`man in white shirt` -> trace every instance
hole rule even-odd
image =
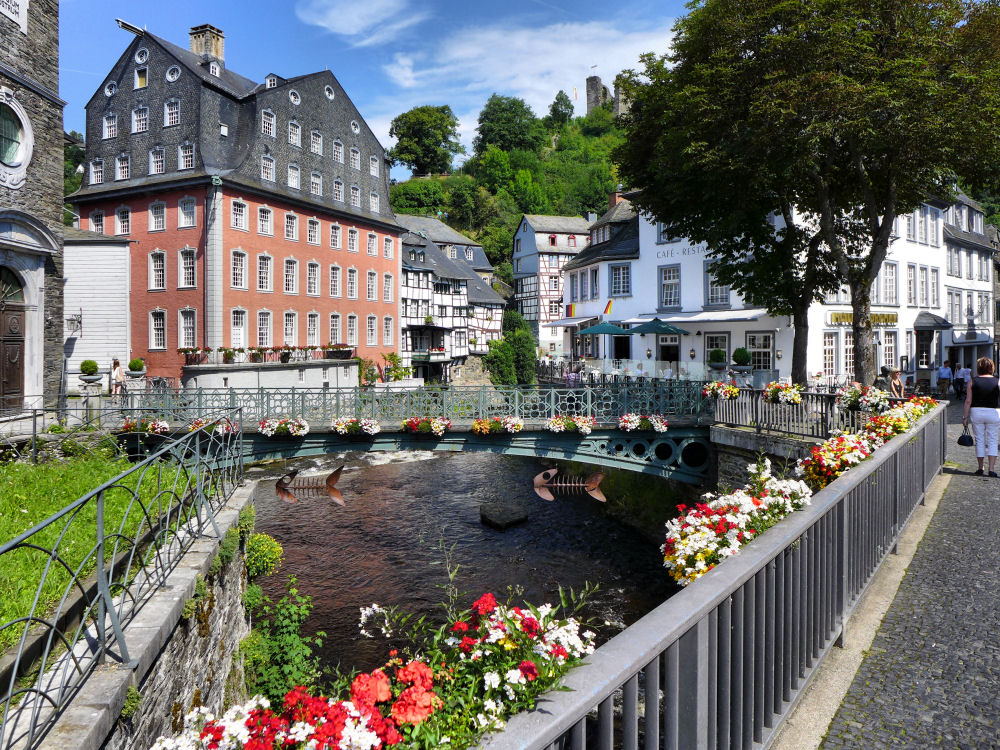
[[[949,360],[945,360],[942,366],[938,368],[937,379],[937,383],[939,391],[939,395],[943,398],[947,397],[953,374]]]
[[[960,399],[964,398],[969,382],[972,376],[971,368],[967,365],[962,364],[955,374],[954,385],[954,389],[957,397]]]

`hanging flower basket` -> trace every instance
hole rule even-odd
[[[381,427],[377,420],[369,418],[343,418],[335,420],[332,424],[333,430],[339,435],[355,439],[370,439],[381,431]]]
[[[402,423],[402,429],[406,432],[418,435],[442,437],[452,426],[451,421],[443,417],[412,417]]]

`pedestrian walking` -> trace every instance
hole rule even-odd
[[[942,366],[938,367],[937,379],[937,383],[939,391],[939,395],[943,398],[947,398],[949,389],[953,375],[949,360],[945,360]]]
[[[963,400],[966,396],[966,390],[972,377],[972,371],[967,365],[963,364],[958,367],[953,383],[953,386],[957,397]]]
[[[1000,383],[995,374],[995,364],[990,358],[982,357],[977,362],[977,376],[971,380],[964,406],[963,426],[971,422],[975,439],[978,465],[975,475],[984,475],[984,459],[988,458],[989,477],[998,477],[995,469],[998,452],[998,437],[1000,437]]]
[[[120,395],[124,390],[125,377],[124,372],[120,364],[119,360],[115,358],[112,365],[112,395]]]

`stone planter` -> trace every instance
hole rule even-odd
[[[752,365],[737,365],[733,364],[732,368],[735,372],[742,373],[748,373],[752,372]]]
[[[84,375],[82,374],[78,376],[81,381],[85,383],[91,384],[101,382],[104,376],[100,374],[88,375]]]
[[[146,374],[146,370],[144,369],[140,371],[125,370],[126,376],[133,379],[138,378],[144,377]]]
[[[709,362],[708,364],[710,369],[714,371],[721,371],[726,370],[728,366],[725,362]]]

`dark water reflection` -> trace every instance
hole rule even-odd
[[[481,453],[437,454],[400,454],[352,453],[293,463],[304,472],[321,472],[347,461],[339,486],[347,506],[338,508],[326,498],[290,505],[278,500],[271,490],[258,493],[257,529],[273,535],[284,546],[285,558],[279,572],[262,583],[272,599],[281,596],[287,575],[297,576],[300,590],[313,596],[315,608],[306,630],[324,630],[328,635],[321,654],[324,663],[369,670],[385,660],[385,641],[363,639],[358,632],[359,608],[375,602],[438,618],[447,576],[439,541],[453,546],[453,562],[461,566],[456,583],[473,598],[488,590],[500,595],[510,586],[523,586],[523,599],[536,604],[557,599],[558,586],[580,588],[588,581],[601,584],[587,614],[600,620],[630,624],[676,591],[661,565],[659,550],[632,529],[604,514],[598,503],[588,497],[562,497],[549,504],[531,490],[531,478],[546,467],[534,459]],[[480,523],[479,503],[510,498],[531,504],[528,522],[501,533]],[[264,475],[276,476],[274,467]]]

